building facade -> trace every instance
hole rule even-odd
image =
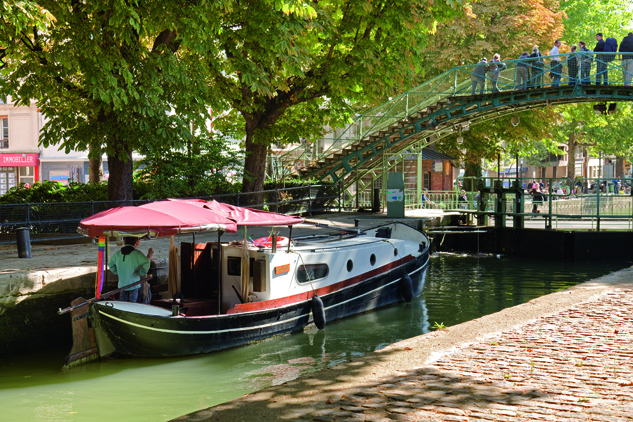
[[[40,179],[40,152],[38,144],[39,134],[41,127],[41,114],[34,103],[29,106],[15,106],[10,101],[4,102],[0,100],[0,195],[4,194],[11,188],[16,186],[20,183],[32,184]]]

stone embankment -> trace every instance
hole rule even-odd
[[[590,282],[472,321],[395,344],[383,350],[320,372],[311,376],[266,389],[221,405],[177,418],[178,421],[249,421],[253,420],[334,421],[598,421],[623,422],[633,420],[633,270],[626,269]]]

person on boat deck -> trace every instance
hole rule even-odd
[[[140,280],[142,275],[146,275],[150,266],[150,259],[154,253],[151,247],[146,256],[140,251],[136,249],[140,243],[140,239],[136,237],[123,237],[124,246],[111,257],[108,265],[113,274],[118,275],[119,279],[118,284],[118,288],[122,288]],[[136,302],[141,285],[139,284],[128,289],[121,291],[119,300],[123,301]]]

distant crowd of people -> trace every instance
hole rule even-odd
[[[621,65],[624,86],[631,86],[633,75],[633,33],[629,32],[619,44],[615,38],[604,38],[602,33],[595,34],[597,43],[593,50],[589,50],[584,41],[579,41],[577,45],[571,45],[570,53],[563,56],[560,51],[562,40],[556,40],[554,46],[549,53],[550,66],[549,71],[551,86],[558,87],[564,75],[564,68],[567,67],[567,78],[569,86],[579,84],[588,85],[593,82],[597,85],[609,85],[608,64],[616,59],[617,53],[622,61]],[[525,61],[516,63],[515,76],[513,89],[525,90],[531,88],[539,88],[547,85],[544,81],[544,76],[547,72],[545,60],[539,50],[538,46],[533,46],[531,54],[526,51],[518,58]],[[506,64],[502,62],[499,54],[495,54],[490,62],[484,56],[471,72],[472,95],[476,95],[478,89],[481,96],[485,93],[487,80],[491,81],[493,93],[499,92],[499,78],[502,70],[507,68]],[[594,58],[596,63],[596,72],[594,82],[590,77]],[[591,53],[613,53],[615,54],[603,54],[596,57]]]

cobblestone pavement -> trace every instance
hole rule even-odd
[[[419,369],[391,379],[389,383],[376,384],[329,400],[310,414],[313,421],[385,421],[389,420],[424,421],[633,421],[633,290],[618,289],[596,300],[575,305],[559,313],[462,347]]]

